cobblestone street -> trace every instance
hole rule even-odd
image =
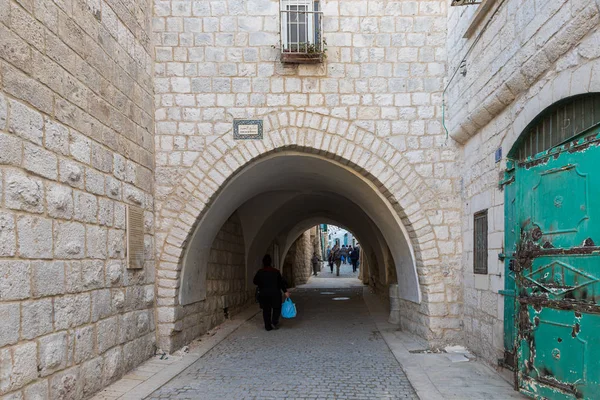
[[[148,398],[153,399],[390,399],[418,399],[412,387],[398,363],[375,327],[362,297],[362,287],[329,289],[298,288],[292,295],[298,311],[297,319],[282,321],[280,330],[267,332],[262,328],[261,314],[258,314],[181,374]],[[324,268],[319,277],[311,282],[332,278],[329,270]],[[347,265],[341,270],[344,278],[352,278],[351,266]],[[351,300],[332,300],[337,297],[349,297]]]

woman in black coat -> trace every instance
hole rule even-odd
[[[278,270],[272,267],[272,259],[268,254],[263,257],[263,268],[258,271],[253,279],[253,283],[258,286],[259,294],[258,298],[263,312],[263,317],[265,329],[269,331],[278,329],[278,325],[282,306],[282,291],[288,299],[290,295],[283,278]]]

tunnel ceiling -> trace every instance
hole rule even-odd
[[[251,275],[255,269],[256,256],[264,251],[276,237],[281,241],[282,251],[287,251],[291,242],[299,236],[298,229],[309,221],[314,222],[318,217],[325,221],[333,221],[352,230],[363,244],[369,246],[375,252],[377,261],[381,262],[386,245],[390,250],[396,267],[400,295],[407,300],[420,302],[420,294],[412,248],[406,231],[392,206],[373,184],[347,166],[316,155],[289,151],[274,154],[251,163],[226,184],[198,224],[187,246],[183,261],[183,272],[180,295],[181,304],[189,304],[205,298],[205,282],[206,266],[213,240],[223,224],[233,212],[238,211],[244,233],[247,262],[247,275]]]
[[[274,206],[266,217],[261,217],[260,230],[253,232],[249,232],[245,235],[247,239],[246,246],[247,264],[251,272],[251,266],[259,266],[262,257],[270,244],[275,241],[280,245],[280,260],[284,259],[287,252],[296,239],[306,230],[320,223],[332,223],[336,225],[343,226],[352,231],[359,239],[363,247],[373,251],[381,266],[384,261],[384,255],[387,251],[387,245],[385,239],[375,224],[360,207],[339,194],[330,192],[284,192],[287,196],[282,196],[278,199],[269,201],[272,196],[278,196],[279,192],[267,192],[242,205],[238,211],[243,223],[247,217],[255,218],[255,203],[268,203]],[[281,198],[286,198],[282,203]],[[385,276],[379,276],[384,280]]]

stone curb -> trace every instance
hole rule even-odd
[[[119,380],[110,385],[94,396],[91,400],[142,400],[160,388],[202,357],[208,352],[234,332],[244,323],[255,316],[259,312],[253,304],[229,320],[212,329],[213,334],[202,335],[200,345],[184,356],[177,359],[171,354],[165,361],[155,357],[145,362]]]
[[[378,297],[365,288],[363,292],[363,297],[374,322],[390,350],[402,368],[419,397],[424,400],[442,400],[446,399],[477,400],[485,399],[492,400],[522,399],[526,398],[515,391],[510,383],[500,374],[484,363],[475,360],[464,363],[459,362],[455,363],[442,354],[414,354],[409,351],[428,348],[428,344],[422,339],[409,334],[399,336],[398,326],[388,322],[388,313]]]

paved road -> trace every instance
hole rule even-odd
[[[203,400],[274,399],[418,399],[406,376],[377,330],[362,298],[362,287],[332,289],[298,289],[292,294],[298,310],[298,317],[292,320],[284,320],[280,330],[268,332],[264,330],[260,314],[244,324],[235,332],[165,386],[151,395],[148,399],[199,399]],[[350,297],[345,301],[333,301],[334,297]],[[329,279],[329,272],[323,272],[320,279]],[[345,273],[349,279],[352,274],[351,270]],[[331,291],[335,294],[321,294]]]

